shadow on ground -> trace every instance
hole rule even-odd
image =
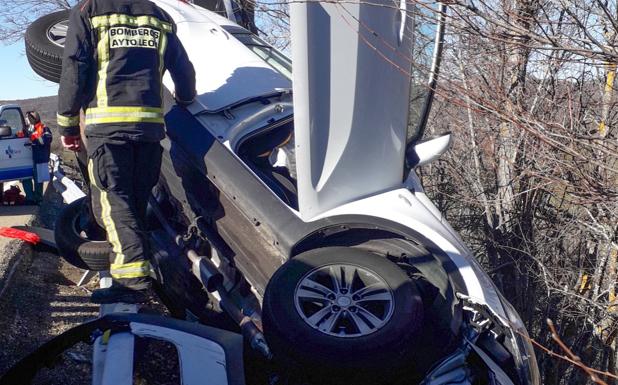
[[[46,341],[72,327],[87,320],[94,318],[98,315],[98,307],[89,303],[90,291],[94,287],[80,288],[74,284],[79,280],[81,272],[67,264],[58,256],[52,253],[34,252],[32,256],[23,259],[10,286],[0,300],[0,373],[3,373],[17,361],[33,351]],[[66,365],[62,365],[62,370],[45,370],[37,378],[36,384],[89,384],[90,365],[81,358],[90,358],[90,346],[78,346],[65,356]],[[53,228],[55,219],[62,206],[61,197],[50,188],[41,209],[37,225],[48,228]]]
[[[84,272],[70,265],[54,253],[36,251],[30,256],[23,258],[8,288],[0,300],[0,376],[22,358],[33,352],[48,340],[82,323],[97,317],[99,313],[99,307],[89,302],[91,291],[97,288],[97,279],[83,287],[75,286]],[[137,360],[134,370],[134,384],[139,385],[168,385],[181,384],[177,374],[179,366],[175,349],[152,340],[146,340],[136,344],[136,357],[142,357]],[[91,384],[91,369],[92,345],[78,344],[63,354],[62,359],[51,368],[41,370],[33,383],[40,385],[81,385]],[[53,190],[49,188],[35,225],[53,230],[55,220],[63,207],[62,197]],[[154,301],[144,311],[167,314],[162,305]]]

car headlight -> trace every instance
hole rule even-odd
[[[530,338],[521,318],[513,306],[505,299],[501,295],[501,301],[510,324],[512,331],[512,347],[518,351],[513,352],[518,371],[523,385],[541,385],[540,375],[533,346],[530,340]]]

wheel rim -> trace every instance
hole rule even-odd
[[[386,325],[392,316],[394,307],[394,298],[393,291],[383,278],[374,272],[363,267],[345,264],[335,264],[320,267],[309,272],[299,282],[294,293],[296,310],[302,319],[311,327],[327,335],[344,338],[365,336],[376,332]]]
[[[68,20],[63,20],[51,26],[48,31],[47,36],[51,43],[60,47],[64,47],[66,39],[68,28]]]

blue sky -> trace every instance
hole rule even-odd
[[[23,40],[19,40],[16,44],[8,45],[0,44],[0,100],[26,99],[35,97],[56,95],[58,88],[56,84],[45,80],[34,73],[27,62]]]

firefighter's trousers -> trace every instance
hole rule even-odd
[[[148,287],[151,270],[146,233],[146,213],[148,198],[159,177],[161,164],[162,148],[158,142],[140,142],[121,139],[113,139],[88,137],[88,169],[91,187],[92,210],[97,221],[106,230],[108,241],[112,244],[111,267],[110,272],[116,284],[125,286],[138,290]]]

